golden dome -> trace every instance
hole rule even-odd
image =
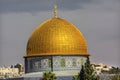
[[[28,41],[27,48],[27,56],[25,57],[36,56],[40,56],[57,55],[84,55],[82,56],[86,55],[90,55],[87,52],[87,48],[86,39],[85,41],[84,37],[80,31],[72,24],[60,18],[53,18],[51,19],[46,21],[37,27],[33,33],[32,34]]]

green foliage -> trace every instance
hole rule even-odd
[[[42,80],[56,80],[56,77],[54,73],[50,72],[44,72],[43,74],[43,78],[39,79]]]
[[[99,80],[98,76],[96,76],[93,68],[91,64],[90,63],[89,57],[88,56],[85,64],[85,80]]]
[[[115,67],[111,67],[113,68],[108,72],[111,74],[118,74],[119,73],[120,75],[120,68],[116,67],[118,68]]]
[[[79,80],[85,80],[85,72],[83,64],[79,75]]]
[[[102,73],[111,74],[120,74],[120,68],[116,67],[112,67],[109,71],[103,70],[101,70]]]
[[[111,76],[111,80],[120,80],[120,74],[115,74],[112,78]]]
[[[18,63],[13,67],[17,68],[18,68],[19,72],[21,71],[21,65]],[[10,66],[12,67],[14,66]]]
[[[74,75],[72,80],[79,80],[81,79],[77,76],[79,75],[75,75],[75,77]]]
[[[79,74],[74,76],[73,75],[73,80],[100,80],[100,77],[96,75],[95,76],[95,72],[91,64],[90,63],[89,57],[88,56],[86,62],[84,66],[82,64],[82,67]]]

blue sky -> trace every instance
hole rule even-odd
[[[110,65],[116,66],[120,66],[119,62],[120,60],[120,22],[119,24],[120,18],[120,1],[118,0],[57,0],[58,10],[58,16],[76,25],[84,35],[87,41],[88,46],[88,50],[91,55],[91,61],[97,63],[104,63]],[[13,65],[17,63],[22,63],[23,65],[24,61],[23,56],[27,55],[26,54],[26,45],[29,37],[35,28],[44,21],[48,19],[53,17],[53,8],[54,0],[0,0],[0,66],[7,65]]]

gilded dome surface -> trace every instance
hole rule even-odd
[[[27,44],[27,48],[26,53],[27,51],[27,57],[32,56],[40,56],[57,55],[88,55],[87,50],[87,44],[85,39],[84,38],[84,37],[80,31],[72,24],[68,22],[67,21],[60,18],[53,18],[51,19],[50,19],[44,22],[35,29],[35,30],[30,37]]]

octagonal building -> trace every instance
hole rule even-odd
[[[73,75],[77,75],[81,68],[81,65],[84,65],[84,61],[85,62],[87,57],[89,56],[88,52],[87,43],[83,35],[79,29],[71,23],[63,19],[56,16],[56,6],[54,6],[54,17],[45,21],[38,26],[33,32],[28,40],[27,46],[26,49],[26,55],[24,56],[25,60],[25,73],[43,72],[47,71],[51,71],[55,73],[57,73],[57,75],[62,75],[64,72],[64,74]]]
[[[80,71],[81,65],[84,60],[85,62],[86,57],[89,56],[88,52],[87,45],[86,41],[82,33],[74,25],[63,19],[56,17],[54,17],[50,19],[45,21],[36,28],[31,35],[29,39],[27,44],[26,53],[27,53],[25,57],[25,71],[26,73],[35,72],[52,71],[68,71],[68,72],[73,70],[76,71]]]

